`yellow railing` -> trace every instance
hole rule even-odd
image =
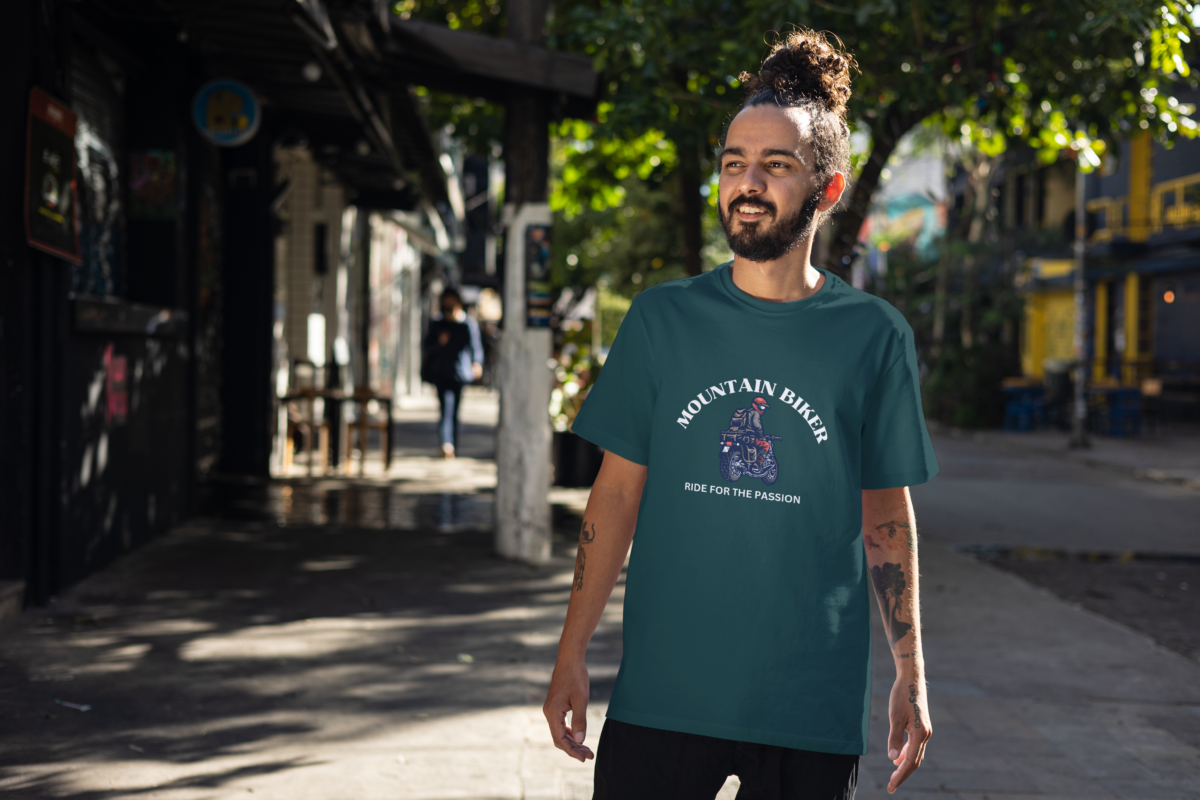
[[[1155,186],[1151,195],[1151,218],[1153,233],[1160,233],[1166,228],[1180,229],[1200,224],[1200,173],[1163,182]],[[1170,205],[1163,208],[1168,198],[1172,201]]]
[[[1190,175],[1160,183],[1152,188],[1148,201],[1149,208],[1134,208],[1128,196],[1094,198],[1086,203],[1087,212],[1104,215],[1103,225],[1088,238],[1091,243],[1109,242],[1117,235],[1136,239],[1148,229],[1152,233],[1157,234],[1169,229],[1182,229],[1200,225],[1200,173]]]

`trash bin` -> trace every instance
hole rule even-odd
[[[604,451],[592,443],[568,431],[554,431],[552,442],[552,460],[554,471],[553,485],[565,487],[589,487],[593,485],[599,471]]]

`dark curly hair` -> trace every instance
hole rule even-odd
[[[802,108],[809,112],[811,139],[815,160],[814,170],[820,180],[828,182],[835,172],[850,175],[850,130],[846,120],[847,102],[851,94],[850,72],[857,69],[856,61],[835,36],[804,29],[797,29],[778,39],[756,75],[744,71],[738,76],[748,95],[742,108],[772,104],[782,108]]]

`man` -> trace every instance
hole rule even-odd
[[[737,409],[731,418],[729,426],[729,430],[744,434],[743,438],[748,448],[751,443],[754,448],[749,448],[747,461],[754,461],[770,447],[769,441],[762,438],[764,433],[762,422],[762,415],[770,406],[763,398],[759,397],[754,399],[749,407]]]
[[[624,603],[623,656],[598,747],[594,797],[609,800],[713,798],[730,773],[741,777],[740,798],[853,798],[859,756],[865,752],[871,669],[868,583],[874,584],[897,671],[889,705],[892,792],[919,766],[931,731],[920,636],[915,522],[907,486],[931,479],[938,469],[922,416],[912,331],[893,307],[808,264],[815,225],[840,199],[849,169],[849,131],[844,118],[853,58],[812,31],[797,31],[775,46],[758,75],[741,75],[749,97],[729,126],[720,156],[718,206],[734,260],[707,274],[650,288],[636,297],[573,430],[607,451],[586,509],[572,594],[544,711],[556,745],[580,761],[593,756],[585,741],[589,686],[584,653],[632,543]],[[715,435],[733,409],[758,396],[774,405],[772,427],[789,445],[778,450],[779,482],[768,491],[719,482]]]

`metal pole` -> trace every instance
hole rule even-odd
[[[1073,347],[1075,359],[1074,394],[1070,448],[1086,448],[1090,446],[1087,430],[1087,413],[1086,390],[1089,363],[1086,354],[1086,292],[1085,269],[1086,221],[1085,195],[1086,191],[1086,174],[1082,171],[1083,154],[1077,154],[1078,164],[1076,176],[1074,260],[1074,336]]]

